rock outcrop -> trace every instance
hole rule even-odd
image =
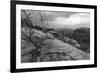
[[[64,55],[63,56],[64,59],[71,58],[69,59],[73,58],[75,60],[82,60],[89,59],[89,54],[80,50],[77,48],[73,46],[68,43],[63,42],[57,39],[53,39],[55,40],[46,40],[45,42],[46,46],[43,47],[48,48],[49,52],[53,53],[57,52],[58,53],[62,53],[66,54]]]
[[[30,29],[28,28],[24,28],[24,26],[21,30],[22,34],[21,35],[22,40],[21,38],[21,61],[22,63],[27,62],[42,62],[46,61],[44,62],[51,61],[60,61],[67,60],[65,61],[70,60],[86,60],[90,58],[89,53],[87,53],[77,48],[80,48],[80,46],[76,40],[67,38],[68,37],[64,37],[64,39],[62,36],[61,40],[56,38],[53,34],[48,32],[46,33],[43,32],[36,29],[31,29],[31,37],[30,34]],[[36,52],[38,52],[36,56],[34,57],[36,50],[39,50]],[[32,61],[35,60],[36,60],[36,61]]]

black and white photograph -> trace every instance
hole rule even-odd
[[[82,5],[66,4],[52,3],[30,2],[22,2],[18,1],[20,2],[14,3],[12,5],[12,25],[12,44],[11,49],[12,55],[12,60],[11,60],[13,63],[11,66],[12,70],[14,70],[18,72],[25,71],[36,71],[49,70],[68,69],[79,68],[96,67],[96,22],[96,7],[94,6]],[[15,64],[15,66],[13,66],[13,64]],[[15,3],[15,7],[14,5]]]
[[[21,61],[22,63],[37,62],[42,62],[59,61],[69,61],[74,60],[72,61],[81,60],[89,60],[90,58],[90,13],[74,12],[64,12],[56,11],[58,12],[51,11],[31,10],[27,10],[27,9],[25,10],[21,10]]]

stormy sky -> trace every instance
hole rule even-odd
[[[33,11],[33,17],[32,15],[33,19],[34,20],[37,22],[34,22],[39,24],[38,19],[35,19],[39,17],[39,13],[43,14],[44,15],[47,17],[48,21],[49,28],[53,28],[57,29],[60,28],[58,29],[63,28],[69,28],[74,29],[80,27],[90,27],[90,14],[89,13],[75,12],[68,12],[54,11],[34,11],[33,9],[32,13]],[[30,12],[29,10],[28,12]]]
[[[72,28],[75,29],[73,28],[84,27],[89,27],[90,25],[90,14],[88,13],[84,13],[70,12],[44,12],[48,17],[49,23],[49,27],[56,28]]]

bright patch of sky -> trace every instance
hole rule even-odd
[[[90,14],[88,13],[83,13],[69,12],[44,12],[48,17],[49,21],[48,21],[49,23],[49,27],[54,28],[72,28],[75,29],[73,28],[84,27],[89,27],[90,25]]]

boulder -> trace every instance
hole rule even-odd
[[[46,34],[44,32],[34,29],[34,34],[31,36],[41,38],[46,38]]]
[[[70,39],[66,37],[64,37],[64,42],[65,42],[69,43],[70,41]]]
[[[79,42],[73,39],[70,39],[70,44],[71,44],[75,47],[80,48],[80,44],[78,43]]]
[[[46,33],[48,39],[54,39],[55,38],[52,34],[48,33]]]
[[[64,42],[69,43],[73,46],[77,48],[80,48],[80,45],[76,40],[67,38],[68,37],[64,37]]]

